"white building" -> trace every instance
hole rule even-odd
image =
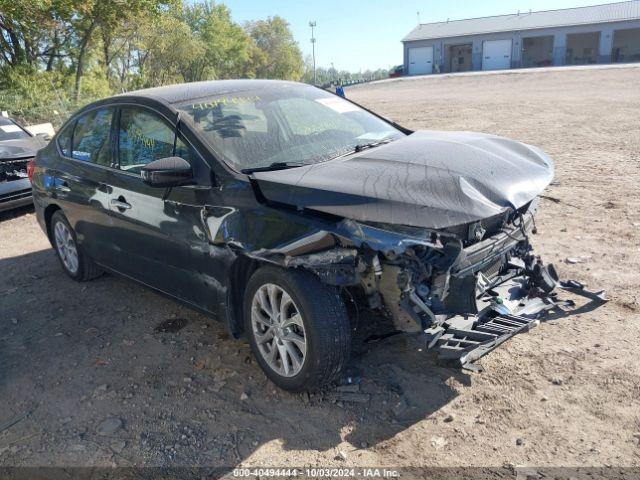
[[[423,24],[418,25],[402,40],[404,47],[404,72],[411,75],[479,70],[490,70],[558,65],[572,65],[606,63],[640,62],[640,0],[601,5],[535,12],[519,12],[514,14]]]

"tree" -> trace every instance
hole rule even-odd
[[[0,0],[0,106],[16,115],[24,122],[49,120],[59,124],[65,117],[83,104],[116,92],[122,92],[144,87],[219,78],[275,78],[311,81],[311,66],[306,66],[287,22],[278,16],[241,25],[234,22],[228,7],[212,0]],[[351,73],[318,66],[318,80],[322,84],[337,80],[357,80],[367,76],[376,77],[378,72]]]
[[[77,33],[76,71],[74,89],[76,101],[79,99],[81,88],[81,80],[84,73],[85,61],[88,47],[96,30],[101,29],[108,39],[108,32],[114,31],[124,22],[128,21],[143,12],[152,17],[158,14],[164,7],[168,7],[174,4],[175,0],[84,0],[77,2],[73,17],[74,29]],[[104,61],[108,63],[108,58]]]
[[[36,66],[40,60],[48,57],[51,62],[57,56],[58,50],[64,39],[60,31],[70,17],[74,0],[43,0],[39,1],[27,0],[0,0],[0,64],[6,64],[16,67],[25,65]],[[56,39],[52,46],[51,39]]]
[[[256,69],[256,77],[263,78],[300,80],[304,72],[304,64],[301,52],[297,43],[294,39],[288,24],[284,19],[278,16],[274,16],[266,19],[247,23],[246,28],[258,47],[265,56],[265,62]]]
[[[219,79],[234,78],[241,76],[253,76],[252,68],[248,68],[251,62],[260,61],[261,56],[257,52],[252,40],[243,29],[232,21],[229,9],[224,4],[217,4],[211,0],[185,7],[184,20],[191,27],[191,31],[202,41],[208,66],[212,69],[214,77]]]
[[[193,34],[188,24],[172,15],[163,15],[156,22],[144,26],[138,47],[140,51],[140,70],[143,77],[143,81],[146,86],[157,86],[181,81],[185,82],[202,80],[213,76],[213,72],[208,63],[205,44]]]

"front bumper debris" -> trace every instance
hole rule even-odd
[[[488,305],[475,315],[460,315],[449,318],[441,324],[424,330],[424,336],[427,348],[436,350],[440,361],[445,364],[458,367],[473,369],[473,363],[512,337],[539,325],[541,317],[545,312],[554,311],[561,316],[570,315],[575,304],[572,300],[559,300],[556,293],[538,291],[536,295],[531,295],[527,288],[527,279],[523,277],[513,279],[493,289],[492,295],[483,299]],[[560,289],[580,295],[590,300],[588,304],[579,308],[582,310],[594,308],[608,301],[604,291],[591,292],[577,281],[570,280],[565,282],[559,281],[557,284]]]

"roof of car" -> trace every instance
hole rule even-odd
[[[0,115],[0,125],[13,125],[14,123],[10,118]]]
[[[193,99],[219,95],[230,93],[236,93],[246,90],[252,90],[264,88],[275,88],[279,86],[292,85],[303,85],[299,83],[277,80],[255,80],[244,79],[240,80],[222,80],[204,81],[170,85],[139,90],[125,93],[120,95],[131,96],[141,96],[164,100],[169,103],[179,103]]]

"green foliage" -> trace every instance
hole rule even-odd
[[[261,78],[300,80],[304,72],[304,65],[301,52],[290,30],[288,23],[282,17],[276,16],[247,24],[247,29],[257,46],[265,54],[265,61],[256,68],[256,75]]]
[[[144,59],[139,66],[144,86],[155,86],[181,82],[204,80],[213,76],[213,70],[206,60],[206,46],[203,41],[195,36],[186,22],[174,16],[165,15],[155,22],[145,25],[142,29],[140,42],[138,46],[143,53]]]
[[[344,70],[338,70],[335,68],[316,67],[316,76],[318,85],[339,84],[348,84],[381,79],[389,77],[390,70],[386,69],[369,70],[356,72],[352,72]],[[313,65],[311,57],[305,58],[304,73],[302,80],[307,83],[313,83],[314,76],[313,73]]]
[[[277,15],[241,26],[234,22],[226,5],[209,0],[190,1],[176,0],[0,0],[0,109],[7,110],[24,123],[48,121],[58,125],[73,111],[86,103],[108,95],[146,87],[202,80],[236,78],[267,78],[312,81],[313,76],[309,64],[305,65],[299,48],[286,21]],[[319,83],[352,76],[347,72],[318,69]]]
[[[72,76],[63,71],[41,71],[29,66],[23,66],[13,67],[5,66],[0,68],[0,110],[8,111],[21,122],[27,124],[45,122],[51,122],[57,127],[69,116],[70,112],[87,103],[111,94],[105,78],[96,71],[92,71],[86,78],[82,96],[78,102],[74,101]]]
[[[251,67],[248,63],[252,60],[253,48],[252,41],[242,28],[232,21],[229,9],[223,4],[218,5],[210,1],[186,7],[184,15],[185,21],[189,24],[194,35],[203,43],[206,62],[212,70],[214,77],[219,79],[234,78],[241,76],[251,76]]]

